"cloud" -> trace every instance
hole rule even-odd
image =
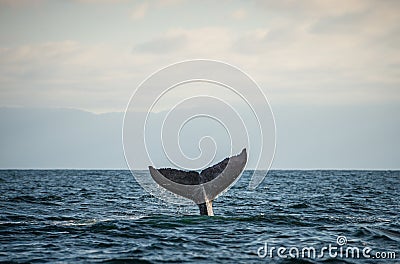
[[[192,29],[176,28],[169,30],[159,37],[154,38],[136,45],[133,51],[140,53],[152,53],[157,54],[169,52],[172,56],[179,56],[180,55],[192,57],[216,56],[219,57],[225,55],[230,48],[232,39],[234,35],[229,29],[222,27],[201,27],[203,28]]]
[[[398,82],[398,67],[393,67],[389,65],[398,65],[400,57],[394,47],[400,45],[400,38],[396,37],[400,31],[400,17],[396,15],[400,7],[400,4],[387,3],[383,4],[367,1],[350,1],[347,7],[342,1],[337,6],[331,2],[327,1],[320,2],[310,1],[294,2],[288,1],[258,3],[266,15],[270,15],[270,20],[263,28],[253,29],[239,35],[232,46],[238,53],[250,56],[257,56],[265,62],[260,67],[275,72],[300,75],[304,79],[319,76],[312,81],[306,81],[315,84],[347,82],[346,87],[360,87],[361,83],[371,82],[379,83],[383,86]],[[300,86],[302,80],[296,80],[292,85]],[[280,16],[273,16],[274,12],[279,12]],[[295,9],[297,14],[292,16]],[[379,94],[378,89],[374,94]],[[292,81],[284,81],[288,84]]]
[[[235,33],[230,29],[226,27],[216,27],[204,27],[192,29],[178,28],[172,29],[168,31],[168,35],[169,34],[179,35],[186,39],[186,45],[179,50],[179,53],[184,56],[191,57],[208,57],[221,58],[228,54],[231,47],[232,41],[235,37]]]
[[[159,1],[154,1],[154,5],[158,7],[162,7],[175,6],[179,4],[181,4],[186,1],[180,0],[157,0]]]
[[[306,17],[314,19],[315,18],[329,16],[338,16],[349,13],[359,12],[368,9],[371,5],[372,1],[365,0],[360,0],[338,1],[331,0],[321,1],[315,0],[295,1],[291,0],[273,1],[268,1],[256,0],[255,3],[258,8],[263,8],[266,12],[273,13],[290,14],[292,19],[296,19],[299,17]]]
[[[42,4],[46,1],[44,0],[0,0],[0,6],[5,6],[21,8],[22,7],[32,6],[40,4]]]
[[[130,1],[128,0],[73,0],[76,2],[80,3],[97,4],[105,3],[110,4],[114,4],[126,2]]]
[[[246,10],[242,9],[238,9],[234,11],[234,13],[233,11],[231,15],[234,19],[241,20],[247,17],[247,13]]]
[[[167,35],[162,37],[156,38],[146,42],[138,44],[134,49],[135,52],[154,53],[156,54],[167,53],[175,51],[185,46],[187,40],[186,36],[181,34],[179,35],[174,34],[172,35]]]
[[[159,0],[157,1],[147,1],[143,2],[140,4],[136,5],[130,15],[131,19],[135,20],[139,20],[144,19],[150,10],[155,9],[164,9],[169,7],[173,7],[184,2],[181,0]]]
[[[311,23],[288,24],[272,23],[269,27],[255,29],[243,32],[233,30],[227,27],[208,27],[192,29],[177,28],[167,32],[166,36],[174,34],[185,40],[184,45],[175,46],[175,49],[170,48],[163,58],[169,63],[194,58],[209,58],[225,61],[239,66],[244,65],[249,72],[273,98],[277,102],[294,103],[330,104],[378,102],[393,102],[400,99],[400,94],[393,88],[395,83],[399,83],[399,67],[389,65],[399,65],[400,59],[395,49],[384,49],[376,37],[366,34],[343,34],[339,32],[330,34],[321,34],[313,32],[310,28]],[[155,53],[160,54],[158,50],[142,50],[136,49],[136,53]],[[163,43],[164,38],[154,38],[150,43]],[[382,54],[391,54],[386,58],[382,60]]]
[[[135,20],[143,19],[147,13],[149,8],[149,3],[147,2],[143,2],[135,7],[131,14],[131,18]]]
[[[182,23],[186,18],[151,31],[136,27],[125,18],[124,22],[129,26],[120,32],[134,36],[123,39],[106,40],[107,32],[102,32],[102,44],[98,40],[82,42],[71,40],[52,42],[33,41],[23,45],[0,45],[0,105],[51,104],[68,107],[72,106],[97,111],[123,108],[134,87],[150,74],[162,67],[179,61],[197,58],[220,60],[242,67],[254,78],[276,102],[289,103],[295,102],[340,104],[344,102],[389,102],[400,101],[400,94],[396,88],[400,82],[400,57],[398,51],[400,43],[400,17],[396,14],[400,4],[390,2],[350,1],[347,9],[341,2],[336,6],[330,2],[308,1],[256,2],[255,11],[249,7],[237,9],[255,13],[240,21],[231,19],[227,22],[206,24]],[[165,8],[158,2],[148,2],[137,5],[143,9],[137,17],[148,23],[147,13],[153,8]],[[171,12],[176,8],[173,3],[168,3]],[[224,17],[232,15],[232,11],[227,10]]]
[[[130,50],[119,50],[107,45],[87,45],[73,41],[43,43],[0,48],[0,105],[5,106],[73,107],[83,109],[90,109],[96,112],[112,111],[119,110],[125,106],[134,86],[139,84],[154,68],[150,66],[154,60],[153,56],[142,54],[132,54]]]
[[[76,51],[79,47],[78,43],[70,40],[58,42],[48,42],[42,43],[35,45],[22,45],[15,48],[4,48],[0,51],[0,55],[5,62],[12,63],[27,61],[33,61],[41,60],[45,58],[49,59],[52,58],[56,59],[58,57]]]

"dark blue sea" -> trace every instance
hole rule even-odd
[[[0,262],[7,263],[203,263],[375,263],[400,263],[400,171],[351,171],[329,170],[292,171],[280,170],[270,171],[262,184],[255,191],[247,188],[249,172],[245,172],[239,181],[226,193],[213,202],[215,217],[200,216],[196,205],[181,206],[166,203],[145,192],[137,183],[129,171],[98,170],[1,170],[0,175]],[[316,256],[312,256],[310,248],[316,249]]]

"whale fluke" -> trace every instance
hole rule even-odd
[[[216,196],[229,187],[241,174],[247,162],[247,153],[245,148],[240,154],[227,158],[216,164],[201,171],[200,173],[196,171],[184,171],[175,169],[167,168],[156,169],[149,165],[149,170],[152,177],[159,185],[176,194],[192,200],[199,206],[200,214],[212,216],[213,215],[212,202]]]

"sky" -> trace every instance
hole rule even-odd
[[[335,1],[256,1],[188,1],[170,0],[158,1],[84,0],[55,1],[45,0],[0,0],[0,107],[45,108],[70,108],[96,113],[123,112],[137,86],[152,73],[172,63],[192,59],[209,59],[223,61],[238,67],[255,79],[266,95],[274,112],[277,126],[277,168],[345,167],[368,168],[399,168],[398,151],[400,144],[396,133],[400,131],[399,113],[400,99],[400,1],[343,0]],[[319,163],[310,156],[300,154],[294,155],[298,149],[306,150],[310,145],[301,138],[315,139],[313,152],[318,153],[337,147],[338,142],[346,142],[336,154]],[[340,152],[353,143],[350,157],[342,164]],[[378,160],[366,150],[368,144],[379,151],[382,159]],[[322,128],[324,136],[315,135]]]

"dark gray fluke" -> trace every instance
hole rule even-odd
[[[214,198],[228,187],[236,180],[243,170],[247,161],[247,154],[246,149],[243,149],[241,153],[235,156],[225,159],[217,164],[205,169],[199,173],[196,171],[185,171],[168,168],[155,169],[151,166],[149,167],[150,173],[154,180],[161,186],[174,193],[194,201],[199,207],[201,215],[213,215],[212,202]]]

